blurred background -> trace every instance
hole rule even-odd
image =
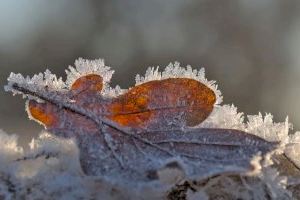
[[[216,80],[224,96],[224,103],[236,105],[240,111],[246,114],[253,114],[269,112],[273,114],[276,121],[284,121],[287,114],[296,131],[300,129],[300,55],[300,1],[260,0],[219,1],[215,0],[159,0],[143,1],[137,0],[125,1],[121,0],[111,1],[82,1],[76,0],[46,1],[34,0],[30,1],[0,0],[0,86],[0,128],[9,133],[15,133],[20,135],[22,144],[28,142],[32,136],[37,136],[43,127],[28,119],[24,109],[24,101],[20,96],[14,97],[9,93],[4,92],[3,87],[10,72],[16,72],[28,75],[44,71],[48,68],[54,73],[60,76],[64,76],[64,70],[79,57],[91,59],[104,58],[107,65],[112,66],[116,71],[113,77],[112,85],[119,84],[123,89],[134,85],[136,73],[144,74],[148,66],[166,66],[169,62],[178,61],[184,66],[190,64],[196,68],[205,67],[208,80]]]

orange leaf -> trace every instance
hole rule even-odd
[[[165,80],[157,80],[148,82],[134,87],[124,94],[114,99],[111,105],[108,106],[111,113],[110,119],[124,126],[136,127],[144,127],[151,123],[154,125],[160,124],[164,121],[168,123],[176,122],[175,118],[180,118],[185,121],[188,126],[194,126],[200,123],[208,117],[212,110],[216,99],[216,97],[213,91],[203,84],[195,80],[186,78],[170,78]],[[167,124],[162,125],[166,126]]]
[[[238,130],[193,128],[181,130],[183,125],[196,126],[206,119],[212,111],[217,98],[215,92],[207,86],[199,81],[188,78],[171,78],[146,82],[130,89],[125,93],[113,98],[103,97],[100,93],[104,85],[103,80],[107,80],[106,75],[100,76],[101,72],[107,72],[107,68],[99,68],[97,73],[84,75],[73,82],[69,90],[66,90],[66,84],[59,89],[55,86],[61,81],[53,76],[48,77],[46,84],[40,81],[42,76],[36,76],[30,81],[17,75],[12,75],[7,91],[22,94],[47,102],[41,103],[31,99],[28,104],[28,111],[31,117],[44,124],[48,131],[58,136],[69,137],[74,137],[80,150],[80,161],[83,171],[89,175],[102,175],[120,180],[128,179],[133,182],[152,180],[148,177],[149,172],[154,172],[168,165],[169,161],[182,165],[188,179],[194,179],[195,177],[206,178],[213,175],[225,173],[243,173],[253,171],[255,166],[251,163],[253,156],[260,152],[264,155],[276,148],[278,144],[268,142],[256,136]],[[94,61],[89,70],[95,73]],[[78,75],[75,69],[71,69],[73,74]],[[48,87],[49,80],[55,83]],[[77,70],[83,71],[81,67]],[[111,75],[110,71],[107,76]]]
[[[57,117],[55,114],[57,109],[55,108],[57,107],[49,103],[37,103],[36,101],[32,100],[31,99],[28,103],[28,107],[27,109],[31,117],[45,125],[47,127],[53,126],[58,122]]]
[[[103,86],[103,80],[101,76],[94,74],[90,74],[79,78],[72,84],[71,89],[71,90],[75,90],[79,92],[86,91],[95,91],[93,92],[101,91]]]

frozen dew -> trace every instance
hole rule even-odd
[[[102,92],[100,93],[105,97],[111,98],[116,97],[123,94],[128,90],[125,89],[121,89],[121,88],[118,84],[115,88],[109,87],[107,87],[103,88]]]
[[[257,115],[251,115],[247,116],[248,120],[246,127],[246,131],[253,134],[258,136],[268,141],[278,141],[284,144],[286,144],[287,143],[289,139],[289,135],[288,134],[291,127],[291,125],[288,121],[287,117],[285,122],[277,123],[273,122],[273,117],[271,114],[267,114],[264,116],[260,113]]]
[[[244,113],[240,112],[237,111],[237,107],[233,105],[217,105],[219,106],[215,106],[214,110],[206,120],[197,127],[210,128],[218,128],[245,130],[244,117]]]
[[[285,154],[297,165],[299,169],[300,167],[300,136],[300,132],[296,132],[296,133],[290,135],[289,141],[287,145],[286,144]]]
[[[52,74],[50,70],[47,69],[44,73],[44,84],[52,89],[54,89],[58,90],[62,89],[66,87],[65,83],[60,76],[60,78],[55,77],[57,76],[53,74]]]
[[[43,73],[41,73],[34,75],[31,79],[28,75],[26,78],[24,77],[20,74],[11,73],[8,79],[8,85],[4,87],[6,91],[15,91],[12,86],[15,84],[29,88],[33,91],[37,90],[38,89],[47,87],[48,88],[55,90],[60,90],[65,88],[65,84],[62,78],[58,78],[48,70],[47,70]]]

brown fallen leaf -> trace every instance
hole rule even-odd
[[[255,166],[252,162],[253,158],[259,154],[264,155],[277,148],[277,143],[268,142],[258,137],[242,131],[226,129],[216,129],[190,128],[199,124],[207,118],[213,109],[216,99],[216,95],[213,90],[197,80],[183,77],[169,78],[162,80],[152,80],[141,84],[130,89],[125,93],[113,98],[104,97],[101,93],[104,87],[103,78],[98,74],[91,73],[80,77],[73,82],[69,89],[58,90],[42,85],[34,87],[25,81],[10,81],[8,90],[26,95],[31,98],[27,105],[28,114],[34,119],[43,124],[48,131],[56,135],[66,137],[75,137],[80,150],[80,160],[83,171],[88,175],[99,175],[113,179],[131,182],[138,181],[148,181],[159,178],[159,172],[165,172],[164,168],[168,167],[172,163],[176,163],[187,179],[202,178],[224,173],[246,173],[255,170]]]

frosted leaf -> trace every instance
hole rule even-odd
[[[116,140],[113,148],[119,159],[114,159],[114,155],[109,148],[104,145],[104,138],[100,136],[92,136],[96,133],[91,132],[81,137],[79,147],[81,150],[81,164],[85,173],[92,175],[108,176],[112,180],[119,182],[125,181],[129,179],[131,180],[128,185],[138,183],[141,184],[150,181],[147,177],[148,171],[152,174],[154,169],[160,169],[169,162],[168,160],[173,157],[173,162],[182,164],[182,168],[185,175],[183,179],[200,179],[212,175],[225,172],[240,173],[255,170],[257,165],[252,165],[250,161],[257,152],[268,152],[272,147],[265,143],[260,139],[246,134],[242,132],[213,129],[194,129],[184,132],[180,131],[150,132],[139,133],[137,138],[131,138],[130,136],[109,128],[106,133],[112,134],[114,138],[122,138],[121,141]],[[160,181],[167,182],[167,175],[163,175]],[[157,171],[159,177],[161,170]],[[56,133],[55,128],[51,132]],[[174,170],[181,174],[180,170]],[[121,159],[122,165],[118,164]],[[124,166],[126,170],[121,170]],[[137,139],[142,138],[143,140]]]
[[[95,175],[108,178],[112,181],[123,182],[127,184],[140,184],[160,180],[148,178],[148,172],[159,170],[169,163],[169,159],[174,159],[178,163],[182,163],[183,171],[185,175],[184,179],[189,180],[194,178],[199,179],[218,174],[230,172],[233,173],[244,173],[257,169],[251,163],[252,158],[260,152],[264,155],[276,148],[276,144],[269,143],[259,138],[241,131],[226,129],[197,129],[185,130],[177,129],[172,130],[158,129],[142,129],[137,132],[129,127],[123,127],[116,121],[109,120],[106,116],[98,113],[101,107],[106,103],[110,103],[109,99],[104,102],[97,100],[97,96],[85,96],[81,98],[90,104],[80,104],[68,101],[63,94],[49,95],[43,97],[43,92],[39,95],[52,104],[40,104],[32,102],[32,108],[42,108],[42,116],[38,113],[37,117],[47,123],[47,130],[57,136],[74,137],[80,150],[80,161],[83,171],[88,175]],[[155,118],[157,128],[163,121],[159,118]],[[163,111],[160,117],[167,117]],[[128,99],[133,100],[137,94],[133,94],[134,96]],[[47,120],[49,119],[55,119],[48,123]],[[161,103],[160,100],[153,103]],[[43,112],[49,115],[44,116]]]
[[[124,126],[108,118],[108,109],[104,109],[113,99],[123,95],[125,91],[117,87],[113,89],[107,85],[113,72],[100,60],[91,61],[80,59],[75,62],[75,67],[69,67],[67,84],[48,71],[26,78],[19,74],[11,74],[6,90],[43,100],[44,104],[35,103],[39,105],[46,105],[45,109],[39,119],[44,120],[55,119],[46,126],[48,132],[31,141],[29,150],[25,151],[17,145],[15,137],[0,134],[0,193],[9,198],[20,199],[26,197],[33,199],[51,198],[58,199],[159,199],[184,197],[188,198],[257,199],[261,197],[269,197],[275,199],[292,199],[287,177],[282,177],[272,164],[275,153],[282,153],[275,141],[285,145],[285,155],[298,166],[300,133],[288,136],[290,125],[288,121],[281,123],[274,123],[271,114],[248,117],[248,122],[244,123],[244,115],[232,105],[216,105],[208,118],[196,127],[192,128],[184,127],[157,126],[165,124],[166,112],[162,112],[158,109],[175,109],[159,106],[165,99],[151,102],[151,108],[157,113],[161,112],[160,118],[154,118],[152,128],[136,129],[131,126]],[[163,72],[159,72],[159,68],[148,68],[145,77],[137,76],[137,85],[153,80],[165,80],[169,78],[189,78],[199,81],[212,89],[218,97],[217,103],[221,102],[221,95],[214,83],[206,80],[204,69],[194,70],[189,66],[182,68],[177,62],[168,66]],[[90,73],[98,74],[103,78],[105,86],[100,94],[76,96],[75,92],[68,89],[75,80]],[[146,117],[138,112],[150,112],[143,107],[138,109],[137,123],[143,121]],[[131,100],[135,100],[132,105],[143,100],[144,95],[133,94]],[[116,113],[126,115],[137,113]],[[184,105],[182,99],[177,104]],[[181,113],[176,112],[177,119]]]
[[[181,166],[174,165],[174,161],[179,160],[176,158],[169,161],[166,167],[158,171],[158,177],[161,177],[162,184],[153,183],[145,184],[136,183],[136,187],[120,178],[115,181],[110,177],[93,177],[85,176],[80,172],[78,163],[78,152],[74,145],[72,140],[66,140],[54,136],[47,133],[43,133],[36,139],[31,142],[29,151],[22,152],[20,156],[28,159],[21,159],[14,163],[19,166],[15,168],[14,178],[10,177],[9,180],[13,185],[14,190],[10,191],[7,187],[6,179],[0,176],[0,191],[6,197],[13,196],[16,200],[25,196],[32,199],[85,199],[125,199],[164,199],[170,195],[170,191],[174,185],[173,181],[177,182],[178,178],[182,176]],[[212,182],[196,191],[187,193],[188,198],[203,196],[213,197],[211,190],[213,190],[216,183]],[[246,194],[251,194],[251,191],[241,191],[238,195],[235,189],[242,186],[238,182],[234,182],[237,178],[232,179],[231,188],[228,184],[219,186],[224,192],[227,187],[227,192],[239,196]],[[171,172],[176,172],[176,177],[169,176]],[[230,178],[224,179],[224,175],[220,177],[222,181],[227,180],[226,184]],[[2,173],[7,175],[8,171],[2,171]],[[56,156],[47,157],[48,154]],[[263,189],[263,183],[259,186]],[[260,195],[264,194],[262,189]],[[93,142],[88,144],[92,146]],[[32,157],[39,154],[40,156]],[[4,165],[9,164],[7,161]]]
[[[52,94],[48,100],[53,104],[45,109],[50,113],[49,117],[54,117],[58,123],[54,123],[46,128],[52,133],[59,136],[70,137],[76,138],[77,144],[80,150],[80,160],[81,166],[84,172],[89,175],[95,175],[109,178],[113,182],[124,182],[124,184],[139,184],[149,182],[148,172],[158,170],[167,165],[170,158],[175,158],[177,163],[183,163],[183,171],[186,176],[185,179],[204,178],[209,176],[227,172],[238,173],[243,173],[257,169],[250,162],[253,157],[260,152],[264,155],[276,147],[276,144],[267,143],[259,138],[250,135],[246,133],[232,130],[218,129],[193,129],[184,131],[180,130],[161,131],[157,130],[153,132],[147,133],[148,129],[142,131],[137,134],[132,130],[121,126],[117,123],[110,121],[104,116],[97,114],[100,109],[86,108],[66,100],[63,94],[56,94],[54,97]],[[101,107],[104,104],[96,100]],[[89,101],[94,99],[91,97],[87,96]],[[111,137],[103,137],[103,135],[111,135]],[[154,182],[159,180],[153,179]],[[52,113],[50,109],[54,109]]]
[[[188,78],[196,80],[204,84],[208,87],[213,90],[217,98],[216,103],[217,104],[223,103],[222,102],[223,98],[220,91],[219,92],[218,87],[215,82],[216,81],[208,81],[205,77],[205,72],[204,68],[199,69],[201,70],[194,69],[193,70],[191,66],[181,67],[179,62],[174,62],[176,63],[171,63],[166,67],[164,71],[160,72],[158,66],[157,68],[151,67],[148,68],[144,76],[139,75],[136,75],[136,85],[139,85],[146,82],[154,80],[161,80],[171,78]]]
[[[105,66],[104,61],[103,59],[89,60],[80,58],[75,61],[75,68],[69,65],[69,69],[65,71],[67,75],[66,85],[70,88],[75,81],[79,78],[86,75],[90,74],[94,74],[102,76],[104,87],[105,88],[109,87],[109,83],[114,72],[114,70],[111,70],[109,66]]]
[[[265,140],[270,141],[279,141],[284,144],[288,143],[289,136],[288,138],[288,133],[291,126],[289,122],[288,123],[288,118],[286,118],[286,121],[281,123],[277,123],[273,122],[273,117],[271,114],[267,114],[263,117],[261,113],[257,114],[259,115],[249,115],[247,116],[248,120],[246,127],[246,131],[253,134],[265,139]]]

